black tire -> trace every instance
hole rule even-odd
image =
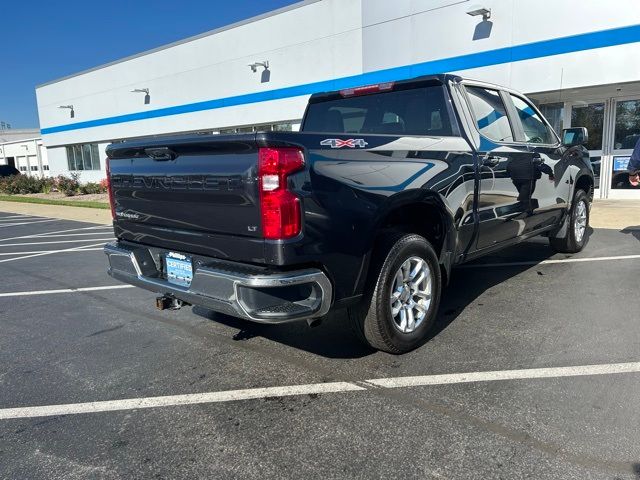
[[[394,354],[400,354],[413,350],[425,342],[435,322],[441,295],[442,281],[440,268],[436,254],[430,243],[424,237],[414,234],[392,233],[384,236],[378,244],[371,266],[367,293],[361,305],[348,309],[348,314],[359,337],[368,345],[375,349]],[[430,275],[431,285],[431,300],[424,317],[411,333],[402,332],[394,319],[390,302],[393,285],[398,271],[409,259],[422,259],[429,268],[425,275]],[[406,293],[413,299],[418,298]]]
[[[550,237],[549,241],[553,250],[560,253],[575,253],[579,252],[583,249],[587,242],[590,213],[590,203],[587,194],[582,190],[576,190],[570,214],[567,220],[568,221],[567,230],[565,236],[560,238]],[[581,203],[585,209],[586,219],[585,230],[581,238],[577,238],[576,233],[576,222],[577,224]]]

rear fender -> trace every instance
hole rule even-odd
[[[421,222],[421,217],[415,218],[413,223],[397,222],[398,218],[403,218],[399,213],[412,210],[417,213],[421,211],[436,215],[440,223],[438,228],[442,237],[437,243],[430,239],[438,255],[441,266],[448,279],[453,262],[456,239],[456,234],[453,215],[448,207],[444,198],[436,192],[425,190],[411,190],[398,193],[389,198],[379,209],[375,218],[375,226],[366,248],[367,254],[365,260],[366,264],[365,268],[366,274],[361,276],[357,291],[362,291],[369,276],[369,270],[376,243],[380,236],[391,229],[398,228],[407,230],[407,232],[422,234],[430,229],[430,224]]]

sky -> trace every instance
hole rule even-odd
[[[113,0],[102,2],[94,0],[62,0],[56,1],[6,0],[0,2],[3,44],[0,50],[0,120],[11,124],[12,128],[39,128],[35,92],[35,86],[74,73],[264,13],[292,4],[299,0]]]

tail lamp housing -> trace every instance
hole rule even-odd
[[[304,155],[302,149],[291,147],[263,147],[258,150],[258,177],[263,237],[272,240],[288,239],[297,236],[301,230],[301,214],[300,199],[288,189],[287,180],[288,176],[304,167]]]

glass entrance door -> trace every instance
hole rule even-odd
[[[640,189],[629,184],[627,169],[630,156],[636,144],[640,139],[640,98],[623,98],[613,100],[611,108],[611,141],[607,149],[611,156],[609,189],[608,198],[640,198]]]
[[[579,126],[587,128],[589,136],[589,141],[587,145],[590,155],[595,174],[594,185],[596,190],[595,195],[596,198],[601,197],[600,191],[601,179],[601,170],[605,145],[604,139],[605,133],[605,117],[607,109],[607,101],[589,103],[585,102],[576,102],[571,104],[570,109],[570,118],[568,123],[572,126]]]

